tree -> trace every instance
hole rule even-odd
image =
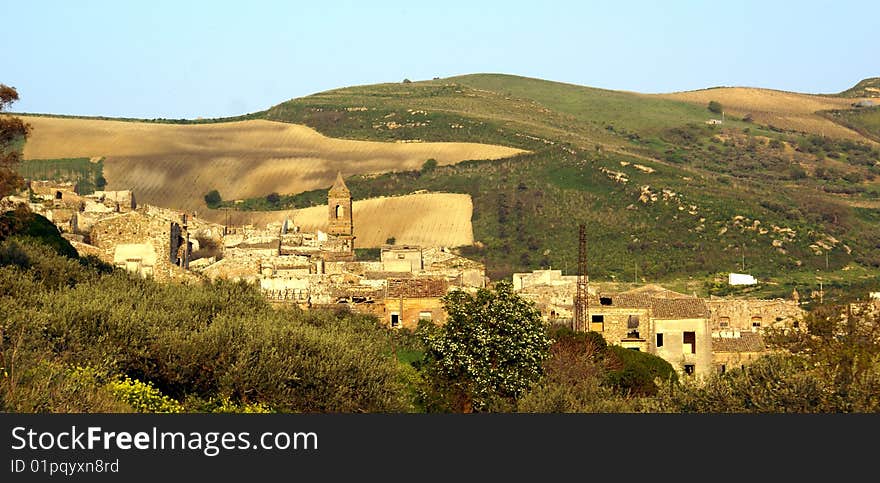
[[[719,102],[715,101],[710,101],[708,104],[708,109],[709,111],[717,114],[721,114],[723,110],[722,106]]]
[[[425,372],[452,409],[465,412],[508,409],[542,377],[544,360],[548,357],[551,342],[539,312],[532,304],[515,294],[510,282],[499,282],[494,291],[482,288],[473,296],[462,291],[453,291],[442,298],[449,318],[444,326],[424,325],[420,327],[419,333],[426,346]]]
[[[424,162],[421,169],[421,173],[425,173],[429,172],[433,170],[437,167],[438,163],[436,159],[430,158]]]
[[[280,196],[277,192],[273,192],[266,196],[266,201],[270,204],[275,205],[279,203],[280,201]]]
[[[212,190],[207,193],[204,197],[205,202],[209,208],[216,208],[222,201],[221,196],[217,190]]]
[[[20,98],[15,88],[0,84],[0,197],[5,196],[21,188],[23,179],[18,175],[16,169],[21,160],[21,153],[19,144],[25,140],[30,130],[30,126],[23,122],[20,118],[2,115],[5,109]]]

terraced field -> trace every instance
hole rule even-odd
[[[329,187],[338,170],[345,175],[378,173],[396,170],[418,169],[428,159],[433,158],[441,165],[453,164],[463,160],[503,158],[523,152],[514,148],[463,142],[397,143],[359,141],[328,138],[305,126],[261,120],[195,125],[183,125],[80,119],[21,116],[34,127],[24,149],[24,159],[47,159],[104,156],[104,175],[108,182],[107,189],[133,189],[141,202],[178,209],[200,211],[208,218],[217,218],[221,214],[205,210],[203,195],[216,188],[225,200],[267,195],[272,192],[291,193]]]

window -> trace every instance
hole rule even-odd
[[[637,352],[641,350],[637,347],[631,347],[628,349],[632,350],[637,351]]]
[[[422,320],[428,320],[428,321],[432,320],[432,312],[428,311],[422,311],[420,312],[419,313],[419,319]]]
[[[593,331],[604,332],[604,315],[591,315],[591,325],[590,329]]]
[[[683,340],[684,348],[683,348],[685,352],[696,353],[696,341],[695,332],[683,332]]]
[[[56,191],[55,195],[55,199],[62,199],[62,192],[60,191]]]
[[[762,318],[759,316],[753,316],[751,319],[751,323],[752,327],[756,328],[760,328],[761,326]]]
[[[726,365],[722,364],[719,369],[720,374],[725,374],[726,372]]]
[[[662,333],[658,333],[657,335],[656,333],[656,347],[663,347],[663,335]]]
[[[402,253],[397,254],[397,260],[401,260],[405,259],[405,255]]]
[[[730,323],[730,318],[728,317],[720,317],[719,321],[719,325],[721,328],[725,328],[729,327]]]
[[[612,298],[610,297],[600,297],[600,305],[605,305],[607,306],[612,305]]]
[[[638,329],[639,325],[639,316],[637,315],[629,315],[627,323],[627,328],[630,329]]]
[[[335,216],[338,220],[338,218],[342,218],[344,215],[344,210],[343,206],[339,205],[338,204],[335,208]]]
[[[693,364],[685,364],[684,367],[684,373],[688,375],[691,375],[695,373],[695,365]]]
[[[397,313],[392,313],[391,316],[391,327],[394,328],[398,328],[400,323],[399,318],[399,314]]]
[[[792,325],[793,325],[793,328],[799,328],[799,321],[795,320]]]

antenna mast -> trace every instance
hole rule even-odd
[[[584,224],[579,224],[579,242],[578,269],[577,290],[575,300],[575,317],[573,330],[578,331],[585,331],[589,328],[587,324],[588,312],[589,307],[588,294],[587,258],[586,247],[586,228]]]

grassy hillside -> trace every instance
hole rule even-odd
[[[880,97],[880,77],[875,77],[871,78],[867,78],[861,81],[851,88],[841,92],[838,96],[850,98],[867,97]]]
[[[786,283],[815,281],[816,271],[843,280],[876,276],[880,263],[880,230],[873,214],[880,206],[880,150],[853,131],[814,114],[814,106],[849,106],[849,100],[765,90],[706,89],[680,98],[611,91],[507,75],[480,74],[421,82],[371,85],[338,89],[284,102],[264,112],[267,120],[306,125],[327,136],[364,141],[396,141],[410,147],[433,141],[481,143],[519,148],[530,152],[498,161],[473,160],[421,170],[423,161],[382,165],[390,173],[346,177],[355,199],[407,194],[419,190],[469,194],[473,200],[474,247],[464,249],[466,254],[485,260],[493,277],[504,277],[511,272],[550,266],[575,271],[578,223],[587,223],[591,275],[608,280],[681,280],[690,277],[711,280],[714,274],[743,269],[778,284],[778,293],[791,290]],[[234,206],[240,209],[292,209],[324,204],[327,191],[265,186],[239,195],[252,198]],[[745,116],[759,106],[768,116],[817,119],[853,136],[837,136],[833,130],[817,134],[764,121],[760,115]],[[744,112],[726,117],[723,125],[711,126],[704,122],[719,116],[705,107],[715,94],[725,96],[726,110],[737,104]],[[280,194],[270,204],[265,198],[274,190]]]
[[[837,110],[825,111],[821,113],[830,119],[859,133],[866,137],[878,142],[880,142],[880,106],[874,107],[855,109]]]
[[[307,124],[328,135],[365,139],[407,139],[477,141],[521,147],[533,152],[502,161],[461,163],[432,170],[408,171],[368,177],[355,176],[346,180],[356,199],[426,190],[468,193],[474,198],[474,247],[465,250],[469,255],[485,259],[493,276],[502,277],[513,271],[551,266],[572,272],[576,265],[577,223],[587,223],[591,275],[618,280],[666,280],[691,276],[711,278],[714,273],[741,270],[745,254],[745,270],[765,279],[793,280],[793,273],[853,276],[856,264],[868,268],[859,277],[875,277],[880,255],[874,241],[880,231],[864,214],[877,199],[880,155],[875,147],[852,140],[811,135],[729,117],[721,126],[707,126],[704,121],[718,116],[699,103],[623,92],[616,92],[513,76],[486,74],[412,83],[351,87],[288,101],[267,111],[270,119]],[[319,190],[280,197],[281,205],[303,207],[322,203],[327,191]],[[387,119],[395,119],[399,126],[389,130]],[[790,291],[792,286],[780,284],[776,292]],[[816,96],[803,96],[803,102],[814,102]]]

